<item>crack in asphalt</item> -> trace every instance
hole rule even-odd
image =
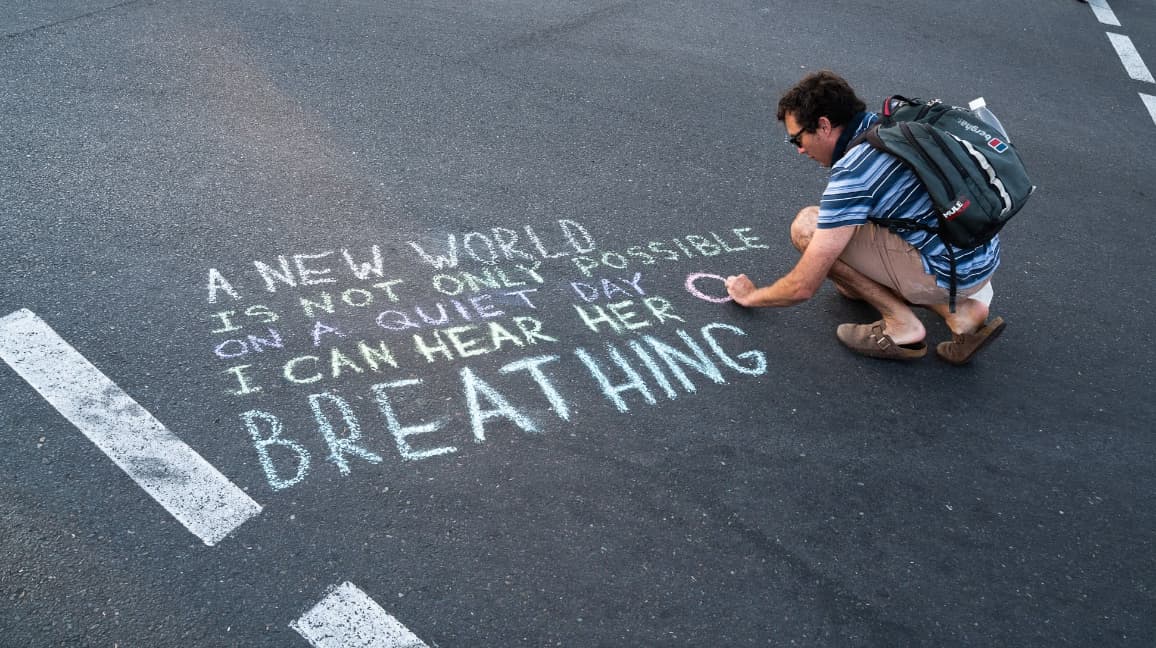
[[[80,20],[134,4],[138,4],[146,0],[125,0],[116,4],[91,11],[78,15],[58,20],[26,29],[21,31],[5,34],[5,38],[14,38],[39,32],[57,26]]]

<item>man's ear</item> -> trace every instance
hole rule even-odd
[[[824,116],[819,117],[816,130],[823,132],[828,132],[834,127],[828,117]]]

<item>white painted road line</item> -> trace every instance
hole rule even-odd
[[[31,311],[24,309],[0,318],[0,357],[164,508],[208,546],[214,545],[247,520],[261,512],[261,507],[197,453],[173,434]]]
[[[1092,9],[1096,17],[1102,24],[1119,27],[1121,24],[1114,13],[1105,0],[1088,0],[1088,4]]]
[[[322,600],[290,625],[315,648],[429,648],[426,644],[380,606],[364,592],[348,581],[332,588]]]
[[[1108,36],[1131,79],[1152,83],[1156,83],[1156,81],[1144,63],[1139,53],[1128,36],[1108,32]]]
[[[1140,93],[1141,98],[1147,108],[1154,123],[1156,123],[1156,96],[1153,96]]]

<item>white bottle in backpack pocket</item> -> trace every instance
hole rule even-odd
[[[998,118],[986,107],[986,103],[983,97],[979,97],[969,102],[968,107],[973,113],[986,124],[997,130],[1001,138],[1004,142],[1011,143],[1006,132]]]

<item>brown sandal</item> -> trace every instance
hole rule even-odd
[[[895,343],[892,338],[884,333],[884,324],[883,319],[870,324],[841,324],[837,329],[837,336],[842,343],[856,353],[875,358],[897,360],[914,360],[924,357],[927,352],[927,346],[924,342],[900,345]]]
[[[973,333],[967,334],[953,334],[953,340],[939,343],[936,348],[937,355],[944,360],[955,365],[963,365],[968,363],[974,356],[981,349],[1000,335],[1005,327],[1005,321],[1000,317],[996,317],[986,323]]]

